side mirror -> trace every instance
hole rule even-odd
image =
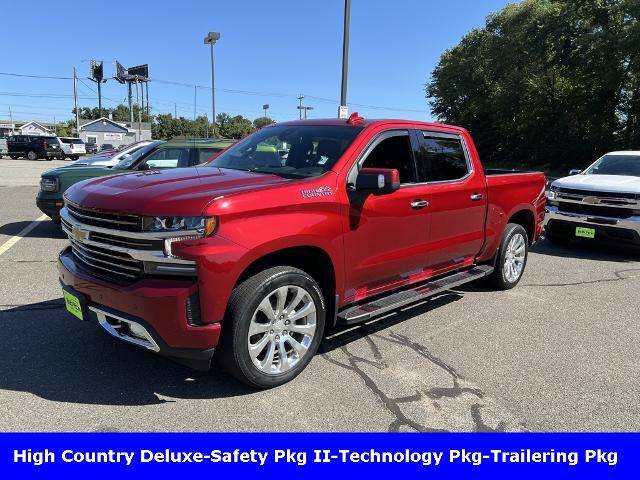
[[[373,168],[362,168],[359,172],[356,180],[355,191],[369,191],[383,193],[390,193],[400,189],[400,176],[397,169]]]
[[[580,174],[583,171],[579,169],[572,169],[569,171],[569,175],[571,176]]]

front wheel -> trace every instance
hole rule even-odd
[[[294,267],[282,266],[265,270],[251,277],[235,288],[229,301],[228,314],[223,324],[221,341],[216,351],[216,358],[227,371],[243,382],[258,388],[269,388],[281,385],[293,379],[306,367],[317,350],[322,339],[325,324],[326,310],[323,295],[316,281],[306,273]]]
[[[31,161],[34,161],[38,159],[38,156],[36,152],[32,150],[30,150],[27,154],[27,159]]]
[[[506,226],[495,263],[495,268],[492,274],[488,278],[489,283],[494,287],[501,290],[511,289],[517,285],[521,278],[525,268],[528,256],[528,249],[529,245],[527,232],[520,224],[510,224]]]

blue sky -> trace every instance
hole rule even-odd
[[[114,59],[127,67],[148,62],[152,79],[149,88],[153,113],[173,113],[175,102],[178,115],[192,118],[194,109],[194,87],[166,83],[171,82],[203,86],[196,89],[196,110],[199,115],[210,113],[210,74],[209,51],[202,41],[208,31],[220,31],[222,36],[216,47],[216,110],[255,118],[262,115],[261,105],[271,104],[269,115],[280,122],[297,118],[297,94],[306,94],[305,103],[314,107],[310,117],[335,117],[339,103],[341,70],[343,0],[223,0],[167,2],[150,0],[89,2],[31,0],[27,9],[22,2],[8,2],[3,7],[3,37],[6,41],[0,64],[0,72],[69,77],[75,65],[82,80],[79,86],[80,106],[97,106],[94,83],[87,80],[90,58],[105,61],[105,77],[112,77]],[[443,51],[455,45],[468,30],[483,25],[486,16],[507,4],[507,0],[385,0],[352,0],[348,103],[390,108],[384,109],[350,105],[350,111],[358,111],[366,117],[386,117],[431,119],[423,88]],[[8,118],[10,105],[15,119],[52,121],[71,118],[73,88],[70,80],[36,79],[0,75],[0,119]],[[113,106],[126,100],[126,87],[110,79],[103,87],[104,106]]]

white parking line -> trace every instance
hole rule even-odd
[[[48,218],[47,215],[44,214],[24,228],[16,235],[7,240],[4,244],[0,245],[0,256],[7,252],[8,250],[37,226],[41,222]]]

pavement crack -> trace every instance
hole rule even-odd
[[[626,270],[615,271],[614,274],[616,278],[611,278],[591,280],[575,282],[557,283],[533,284],[522,284],[523,287],[561,287],[576,286],[602,283],[615,282],[634,279],[640,277],[640,269],[624,269]],[[637,275],[626,275],[633,272],[637,273]]]

